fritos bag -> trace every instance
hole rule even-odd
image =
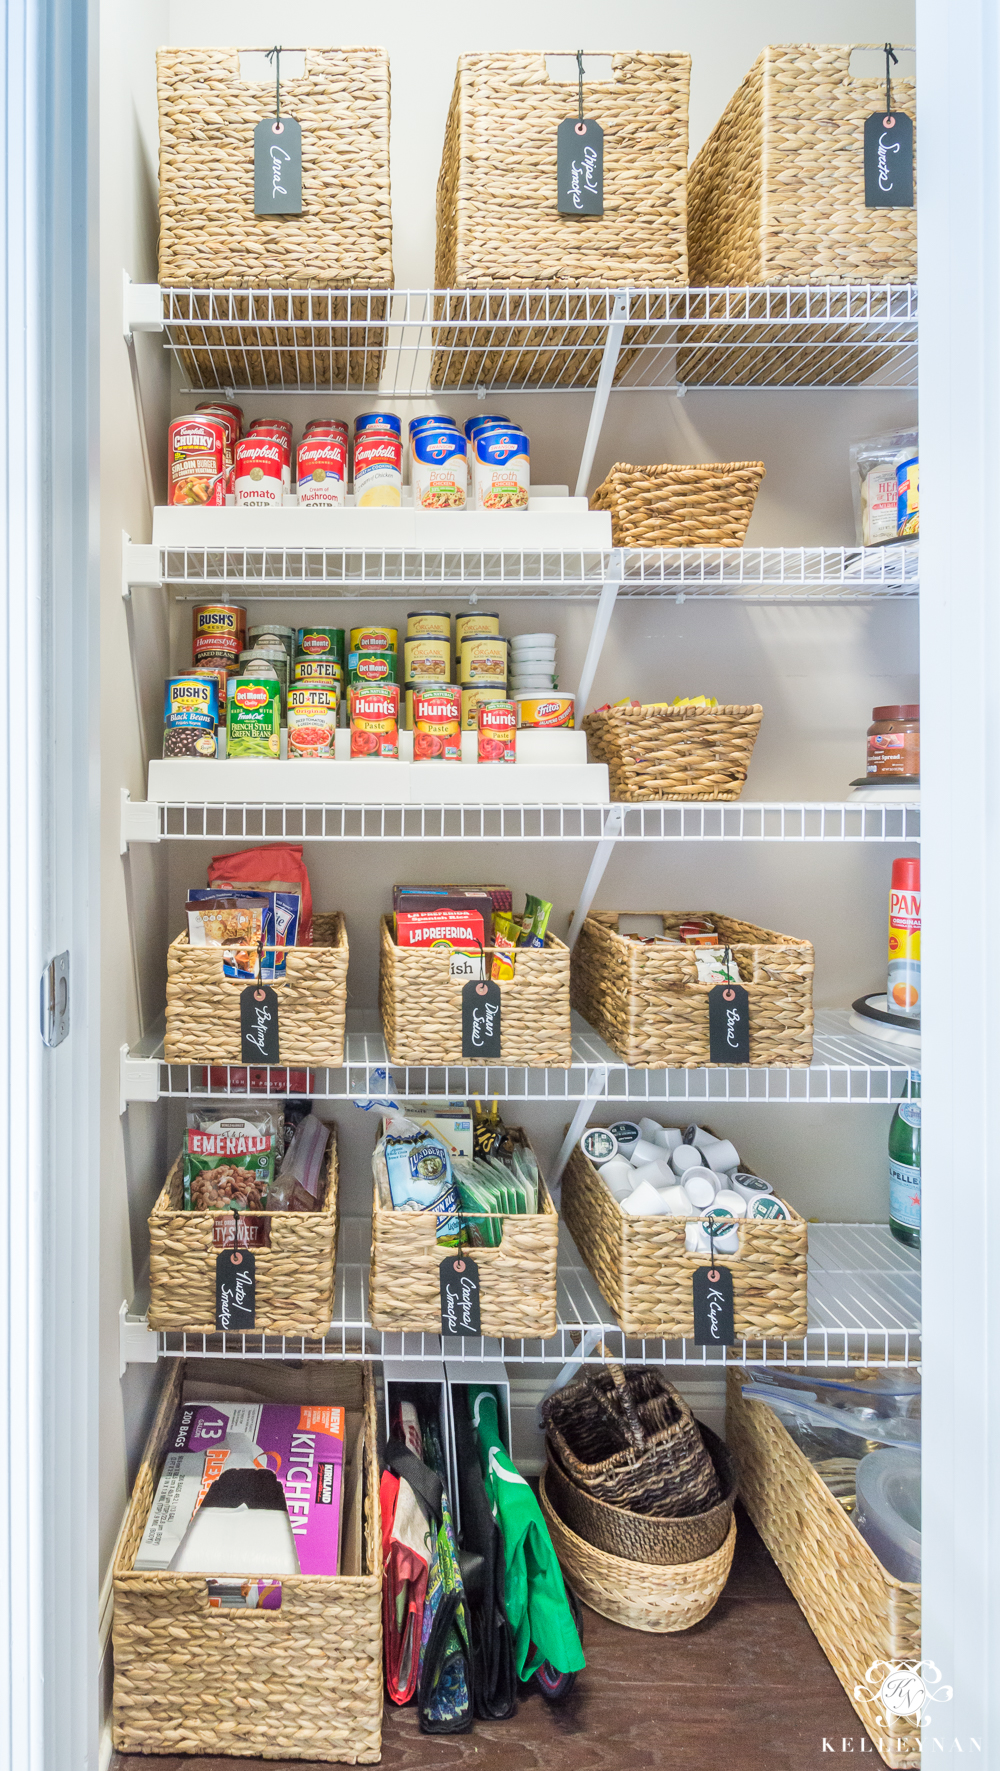
[[[263,847],[213,857],[208,868],[207,882],[211,886],[230,889],[249,888],[261,891],[289,891],[298,893],[301,900],[297,939],[297,945],[311,945],[313,938],[312,900],[309,880],[301,846],[282,844],[269,844]]]

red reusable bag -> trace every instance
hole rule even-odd
[[[207,882],[209,886],[253,888],[259,890],[293,889],[300,892],[301,906],[296,945],[312,945],[312,900],[308,873],[305,865],[301,846],[282,844],[269,845],[212,858],[208,869]]]

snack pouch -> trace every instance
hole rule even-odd
[[[245,982],[257,981],[258,973],[262,982],[271,983],[286,976],[286,947],[295,945],[300,901],[297,895],[285,892],[248,892],[228,895],[234,908],[227,908],[227,895],[211,888],[197,888],[188,892],[189,939],[192,945],[222,945],[224,976]]]
[[[437,1212],[437,1241],[458,1242],[461,1227],[458,1219],[459,1197],[453,1180],[451,1155],[447,1145],[437,1134],[420,1128],[401,1116],[392,1116],[376,1148],[384,1156],[393,1207],[398,1210],[419,1211],[432,1209]]]
[[[313,938],[313,914],[310,884],[301,845],[271,844],[266,846],[213,857],[208,868],[207,877],[210,887],[240,891],[277,891],[300,896],[300,908],[296,936],[286,937],[285,945],[311,945]]]

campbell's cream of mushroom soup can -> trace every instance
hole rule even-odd
[[[331,432],[327,434],[311,436],[300,443],[297,453],[297,483],[298,503],[300,508],[325,509],[341,508],[346,504],[348,443],[342,432]]]

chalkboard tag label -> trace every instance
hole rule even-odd
[[[501,994],[498,984],[492,981],[469,981],[462,988],[462,1056],[467,1059],[499,1059],[501,1055]]]
[[[913,152],[913,125],[910,116],[897,111],[890,114],[880,111],[866,118],[864,129],[865,208],[912,208],[914,204]]]
[[[271,115],[256,124],[254,132],[254,210],[257,215],[302,214],[302,171],[301,130],[298,120],[283,114],[279,121]]]
[[[749,999],[745,987],[733,984],[717,984],[708,993],[710,1056],[711,1063],[730,1065],[750,1063]]]
[[[223,1331],[240,1332],[255,1328],[255,1255],[248,1250],[236,1248],[219,1253],[216,1260],[216,1328]]]
[[[466,1254],[451,1254],[440,1263],[441,1335],[449,1337],[476,1336],[481,1335],[480,1314],[480,1283],[477,1263]]]
[[[733,1284],[732,1275],[728,1268],[717,1265],[697,1269],[693,1275],[693,1295],[694,1343],[701,1346],[729,1346],[735,1341]]]
[[[241,1024],[241,1059],[243,1063],[260,1064],[276,1064],[279,1060],[278,996],[271,987],[260,984],[245,986],[241,994],[240,1006]]]
[[[558,212],[562,215],[581,218],[602,216],[604,212],[603,193],[603,129],[594,119],[570,116],[559,123],[557,134],[557,168]]]

